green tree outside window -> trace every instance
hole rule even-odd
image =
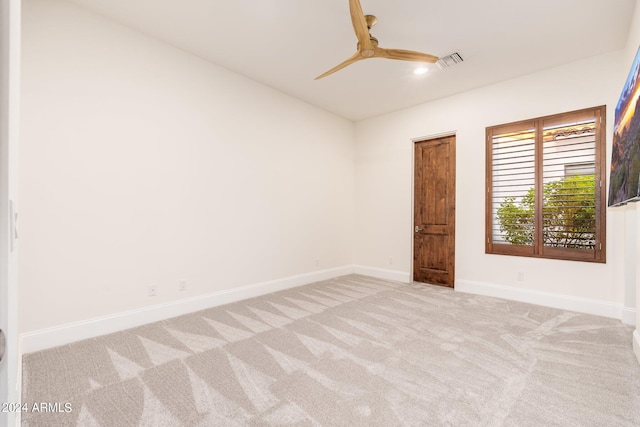
[[[567,177],[544,184],[543,193],[543,246],[557,247],[591,249],[595,248],[595,224],[596,220],[595,203],[595,175],[576,175]],[[507,197],[500,205],[497,211],[497,218],[502,232],[506,241],[515,245],[533,245],[535,221],[534,223],[535,201],[534,189],[532,186],[518,203],[515,197]]]

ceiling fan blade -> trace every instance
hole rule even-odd
[[[360,54],[359,52],[356,52],[353,56],[336,66],[315,78],[315,80],[318,80],[323,78],[336,72],[349,65],[362,59],[364,59]]]
[[[361,5],[360,0],[349,0],[350,13],[353,27],[361,49],[370,49],[372,45],[370,38],[369,31],[365,17]]]
[[[385,58],[389,59],[410,61],[419,62],[433,63],[437,62],[439,58],[433,55],[428,54],[424,53],[406,50],[398,49],[387,49],[376,47],[374,51],[373,57]]]

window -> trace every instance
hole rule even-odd
[[[606,213],[605,187],[605,127],[606,106],[594,108],[486,128],[487,142],[486,253],[598,262],[605,262]]]

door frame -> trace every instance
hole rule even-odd
[[[0,401],[10,403],[19,403],[21,390],[21,352],[19,346],[17,278],[17,243],[15,231],[15,222],[17,218],[18,166],[20,95],[20,57],[21,35],[21,0],[0,0],[0,326],[5,331],[6,341],[6,352],[0,364]],[[11,426],[18,425],[20,421],[20,413],[14,412],[0,412],[0,426]]]
[[[414,247],[415,211],[415,144],[421,142],[433,139],[443,138],[452,136],[457,138],[457,130],[453,130],[436,134],[432,134],[425,136],[411,138],[410,142],[411,144],[411,206],[410,213],[411,217],[410,221],[411,227],[409,231],[410,235],[410,282],[414,282]],[[455,289],[455,279],[454,282],[454,286],[450,289]],[[457,241],[453,243],[457,246]],[[456,194],[457,192],[457,185],[456,187]],[[456,174],[457,172],[457,166],[456,168]],[[457,209],[456,211],[456,217],[457,215]],[[457,233],[456,235],[456,241],[457,239]]]

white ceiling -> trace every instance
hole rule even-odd
[[[315,77],[346,59],[356,51],[356,41],[350,20],[348,0],[70,0],[75,3],[255,80],[351,120],[358,120],[386,113],[525,74],[621,48],[625,45],[635,0],[393,0],[361,0],[364,13],[376,15],[379,23],[370,31],[379,41],[381,47],[416,50],[442,57],[458,51],[465,61],[442,71],[434,65],[429,73],[419,77],[413,74],[416,63],[375,58],[359,62],[319,81],[314,81]]]

